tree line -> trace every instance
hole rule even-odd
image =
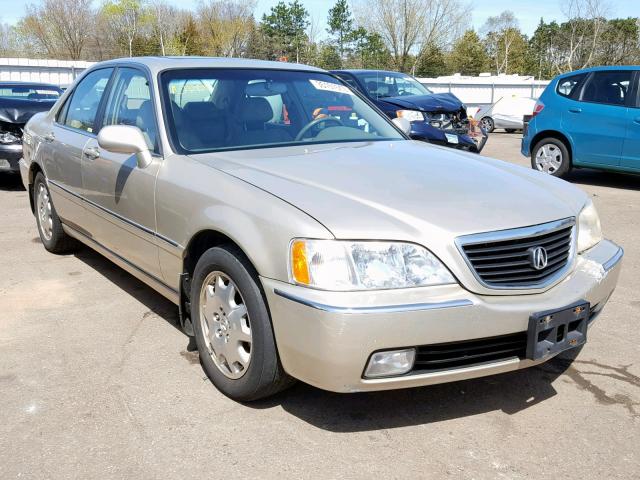
[[[607,13],[601,0],[563,0],[562,21],[542,19],[531,37],[523,34],[513,12],[507,11],[488,19],[479,30],[465,29],[471,13],[469,5],[458,0],[337,0],[328,13],[326,32],[322,32],[300,0],[281,1],[258,19],[254,15],[256,0],[200,0],[194,11],[178,7],[165,0],[107,0],[97,7],[92,0],[44,0],[40,4],[27,6],[25,15],[14,25],[0,25],[0,56],[8,56],[97,61],[124,56],[155,55],[196,55],[240,57],[297,62],[327,68],[363,68],[390,69],[412,73],[418,76],[436,76],[457,73],[476,75],[482,72],[527,74],[547,79],[563,72],[594,65],[640,64],[640,18],[607,19]]]

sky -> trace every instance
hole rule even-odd
[[[542,16],[548,21],[553,19],[562,20],[562,14],[559,7],[562,0],[470,0],[473,6],[469,26],[478,30],[489,16],[495,16],[506,10],[512,10],[519,21],[521,30],[528,35],[532,34]],[[0,0],[0,21],[6,23],[13,24],[24,14],[26,6],[31,3],[38,4],[42,0]],[[326,28],[326,19],[328,11],[335,2],[331,0],[301,0],[318,26],[320,31],[324,32]],[[640,17],[640,0],[605,0],[610,7],[609,17]],[[261,18],[263,13],[268,12],[273,5],[278,4],[278,0],[258,0],[255,15],[257,19]],[[193,9],[199,0],[166,0],[175,5]],[[96,0],[96,4],[102,3]]]

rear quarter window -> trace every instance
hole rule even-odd
[[[576,100],[579,98],[579,92],[584,80],[588,74],[582,73],[560,79],[556,87],[556,91],[559,95]]]

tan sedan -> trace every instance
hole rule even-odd
[[[236,59],[137,58],[99,63],[83,74],[48,113],[35,115],[26,127],[21,170],[45,249],[55,253],[66,252],[80,242],[89,245],[179,305],[184,330],[195,337],[204,370],[221,391],[234,399],[251,400],[274,394],[296,378],[325,389],[346,392],[418,386],[488,375],[528,367],[585,342],[589,326],[613,293],[619,274],[623,249],[602,237],[598,216],[589,198],[574,186],[541,173],[493,160],[408,140],[403,120],[390,121],[367,101],[327,72],[307,66]]]

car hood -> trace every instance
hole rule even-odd
[[[384,239],[412,241],[430,246],[433,239],[438,238],[446,245],[452,245],[451,239],[460,235],[534,225],[577,215],[586,200],[586,194],[568,183],[545,174],[497,160],[413,141],[378,142],[313,145],[192,155],[194,159],[212,166],[268,192],[302,210],[325,226],[338,239]]]
[[[430,112],[456,112],[464,108],[462,102],[454,95],[450,93],[437,93],[433,94],[396,97],[386,97],[379,100],[400,107],[408,109]]]
[[[55,100],[34,100],[15,98],[4,98],[0,100],[0,121],[15,124],[25,124],[31,117],[37,113],[47,111],[55,104]]]

